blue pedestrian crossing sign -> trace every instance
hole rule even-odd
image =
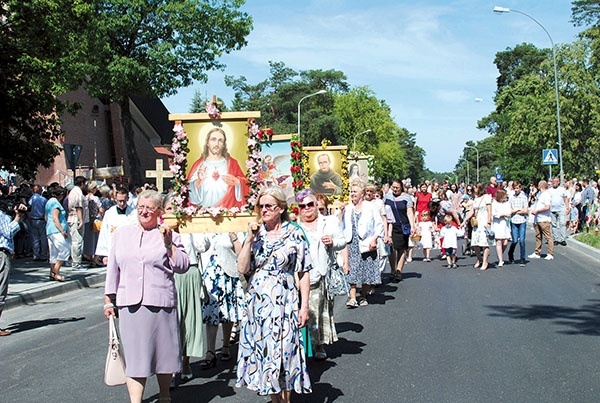
[[[543,149],[542,156],[542,164],[547,165],[553,165],[558,164],[558,154],[557,149]]]

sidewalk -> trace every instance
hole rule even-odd
[[[88,287],[96,286],[104,282],[106,267],[96,268],[90,268],[86,271],[73,271],[68,267],[63,267],[60,273],[66,277],[66,282],[49,281],[49,263],[35,262],[30,258],[12,259],[12,268],[10,276],[8,294],[5,310],[22,305],[34,304],[43,299],[55,296],[64,293]],[[587,255],[600,261],[600,250],[594,248],[573,239],[569,236],[567,250],[573,250]],[[531,231],[527,237],[531,237]]]
[[[19,259],[12,259],[12,267],[9,280],[8,295],[6,301],[5,309],[9,309],[17,306],[23,305],[34,304],[43,299],[52,297],[63,293],[97,285],[104,282],[106,269],[105,267],[95,268],[90,268],[85,271],[72,271],[70,267],[62,267],[60,273],[66,278],[66,282],[49,281],[50,268],[48,262],[39,262],[35,261],[31,258],[21,258]]]

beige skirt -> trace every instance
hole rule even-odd
[[[337,341],[338,339],[333,316],[334,301],[328,300],[325,295],[325,282],[322,278],[317,284],[311,284],[309,299],[309,320],[308,325],[313,346],[327,344],[331,344]]]

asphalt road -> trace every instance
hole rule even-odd
[[[328,349],[330,359],[324,362],[309,362],[314,394],[303,398],[297,397],[292,401],[325,402],[591,402],[600,400],[600,351],[598,347],[600,331],[600,269],[597,261],[567,247],[557,247],[554,261],[534,260],[525,269],[512,264],[482,272],[472,268],[473,258],[460,259],[458,270],[446,270],[440,260],[429,263],[415,261],[407,266],[404,281],[379,287],[369,306],[348,311],[339,297],[336,315],[340,340]],[[48,299],[39,304],[14,308],[4,313],[2,323],[19,326],[12,336],[0,338],[0,388],[3,402],[126,402],[127,394],[124,386],[108,387],[103,384],[103,370],[106,351],[108,326],[102,315],[102,285]],[[268,400],[244,389],[235,388],[235,362],[220,362],[215,370],[203,371],[193,365],[195,379],[177,388],[172,394],[174,402],[264,402]],[[157,382],[153,379],[148,382],[146,395],[148,403],[157,400]]]

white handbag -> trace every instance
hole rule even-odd
[[[121,385],[126,383],[125,367],[125,363],[118,334],[116,329],[114,316],[110,316],[109,323],[109,342],[108,351],[106,359],[104,380],[106,385],[113,386]]]

